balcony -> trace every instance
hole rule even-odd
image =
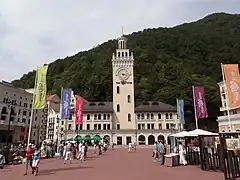
[[[137,119],[137,122],[146,122],[147,124],[147,122],[151,123],[152,122],[156,122],[156,119]]]
[[[240,120],[240,114],[233,114],[235,115],[230,115],[231,122],[232,121]],[[228,116],[227,115],[225,116],[219,116],[217,120],[218,122],[221,121],[228,121]]]

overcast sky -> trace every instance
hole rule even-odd
[[[121,27],[124,26],[124,33],[127,34],[144,29],[144,28],[173,26],[202,18],[211,13],[217,12],[240,13],[240,0],[0,0],[0,81],[5,80],[9,81],[20,78],[24,74],[36,68],[37,66],[54,61],[58,58],[62,58],[73,55],[82,50],[89,49],[97,45],[110,39],[116,38],[121,35]]]

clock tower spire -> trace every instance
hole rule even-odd
[[[129,49],[127,47],[127,38],[122,35],[121,37],[117,39],[118,43],[118,46],[116,50],[116,53],[113,53],[112,59],[113,87],[113,111],[114,109],[113,116],[113,129],[122,130],[134,130],[136,129],[136,125],[134,107],[134,70],[133,72],[134,64],[134,60],[133,53],[130,53]]]

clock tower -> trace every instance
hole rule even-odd
[[[136,129],[136,124],[134,108],[134,73],[133,69],[134,65],[134,60],[133,53],[130,53],[129,49],[127,49],[127,38],[123,36],[119,38],[118,39],[118,48],[116,49],[116,53],[113,53],[112,60],[113,85],[113,129],[122,130],[132,130]]]

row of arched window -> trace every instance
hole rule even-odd
[[[150,113],[152,114],[146,113],[148,114],[140,113],[142,114],[137,114],[137,119],[146,119],[144,118],[149,119],[154,119],[154,114]],[[171,113],[166,113],[165,115],[165,119],[173,119],[173,114]],[[158,119],[162,119],[162,114],[160,113],[158,113]]]
[[[110,120],[111,115],[109,114],[102,114],[104,115],[100,114],[94,114],[94,120]],[[91,119],[91,115],[89,114],[87,114],[87,120],[90,120]]]

